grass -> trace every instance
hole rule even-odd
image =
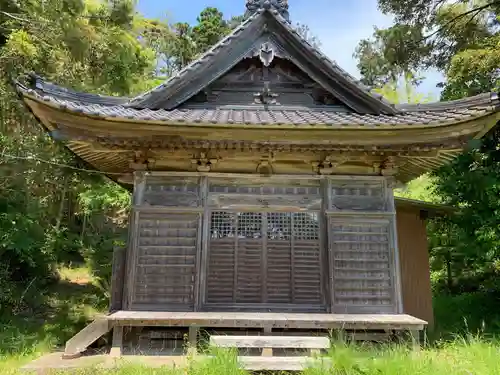
[[[485,294],[478,293],[459,296],[440,296],[434,299],[437,332],[431,344],[417,353],[402,345],[395,344],[384,346],[360,345],[355,346],[337,342],[329,354],[331,368],[313,368],[303,371],[304,375],[407,375],[473,374],[478,375],[500,375],[500,343],[495,340],[495,333],[500,332],[500,301]],[[21,313],[11,317],[0,319],[0,375],[18,375],[20,366],[60,346],[98,313],[106,310],[107,300],[99,287],[94,284],[86,268],[61,269],[61,281],[43,293],[43,305],[36,311],[25,315]],[[187,370],[167,368],[152,368],[126,365],[110,370],[88,369],[72,373],[79,375],[97,374],[102,375],[181,375],[238,375],[247,373],[237,367],[235,353],[222,351],[217,353],[212,360],[191,361]]]

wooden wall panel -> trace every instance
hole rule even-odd
[[[330,242],[332,247],[333,261],[333,300],[335,313],[394,313],[396,309],[394,296],[395,290],[395,275],[392,269],[390,223],[389,219],[371,219],[336,218],[330,217]]]
[[[194,301],[196,254],[199,219],[199,214],[159,212],[140,212],[139,219],[137,257],[131,305],[132,310],[186,311],[194,311]]]
[[[109,308],[110,312],[121,310],[123,305],[123,297],[125,281],[126,255],[126,248],[122,247],[115,247],[113,251],[112,266],[111,286],[110,301],[110,306]]]
[[[404,313],[426,320],[429,324],[430,328],[433,324],[432,294],[431,292],[429,258],[426,228],[424,220],[420,219],[420,214],[418,209],[404,208],[398,208],[396,216],[397,222],[397,229],[400,258],[401,275]]]

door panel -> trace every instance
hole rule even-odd
[[[244,304],[252,304],[286,305],[293,310],[293,305],[307,305],[316,311],[321,310],[324,305],[323,266],[321,262],[321,252],[319,226],[319,214],[303,212],[290,213],[268,212],[235,212],[213,211],[211,215],[208,260],[207,304],[226,303],[233,306]]]

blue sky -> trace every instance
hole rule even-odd
[[[355,76],[359,77],[355,61],[352,55],[359,40],[369,37],[373,31],[373,26],[386,27],[391,24],[391,18],[382,14],[377,8],[377,0],[289,0],[290,16],[293,23],[299,22],[308,25],[314,35],[318,37],[321,42],[321,50],[343,68]],[[245,0],[138,0],[138,10],[147,17],[166,19],[170,22],[182,22],[195,23],[197,15],[207,6],[216,7],[223,12],[226,18],[236,15],[242,15],[245,9]],[[425,82],[419,87],[418,91],[424,94],[431,94],[437,101],[440,91],[435,87],[436,83],[442,80],[442,76],[436,72],[425,72]]]

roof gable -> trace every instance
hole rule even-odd
[[[295,108],[304,109],[320,109],[353,112],[343,102],[334,96],[318,83],[313,80],[290,61],[282,58],[274,58],[266,67],[258,57],[250,57],[242,60],[233,68],[179,106],[179,108],[239,108],[254,109],[259,107],[280,109],[282,110]]]
[[[154,89],[131,100],[127,105],[134,108],[167,109],[174,109],[195,95],[228,72],[245,58],[259,56],[264,64],[266,58],[277,57],[289,60],[306,74],[349,108],[358,113],[371,114],[394,114],[399,111],[392,105],[383,99],[381,95],[372,93],[364,86],[303,39],[280,14],[276,9],[259,9],[231,33],[200,57],[164,83]],[[262,57],[262,49],[264,45],[270,55]]]

